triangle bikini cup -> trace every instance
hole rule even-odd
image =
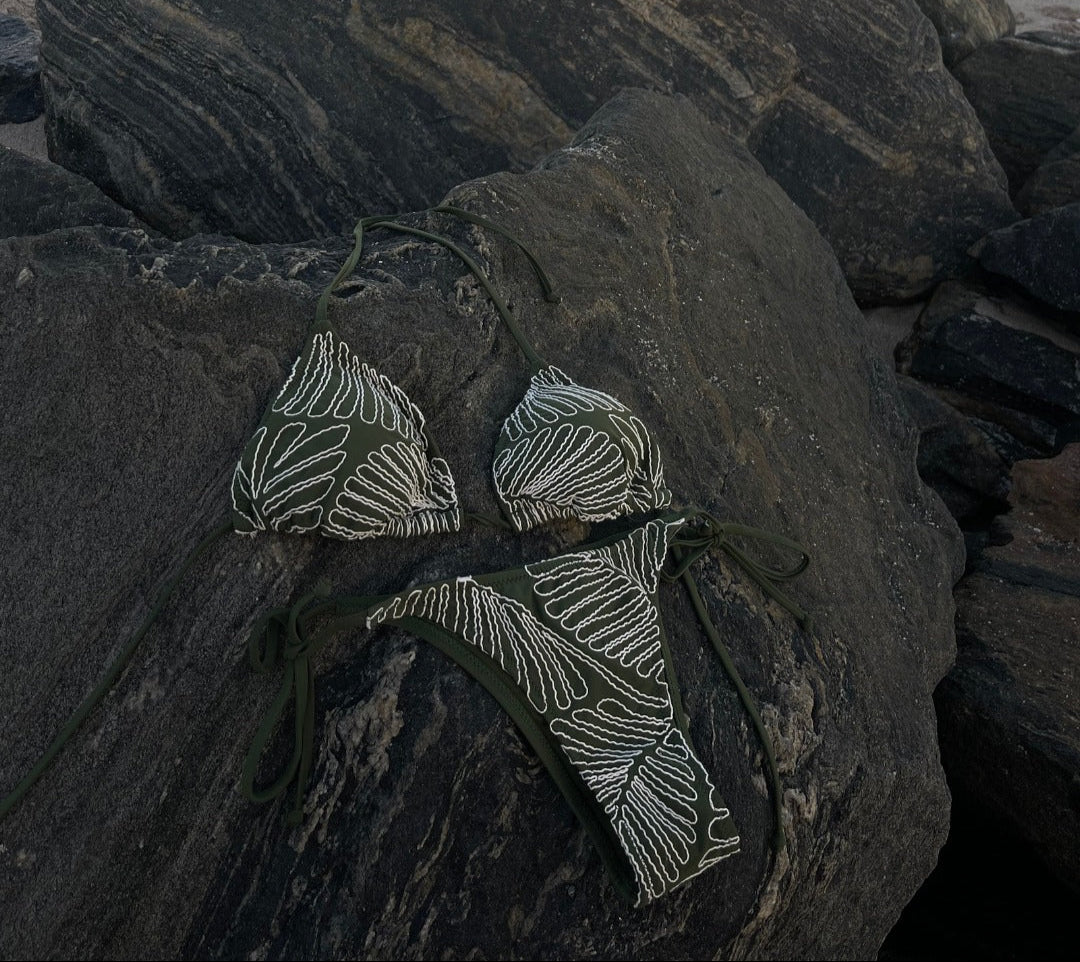
[[[805,569],[810,559],[798,544],[754,528],[722,523],[702,511],[666,514],[626,534],[563,556],[495,575],[459,578],[381,597],[307,595],[290,608],[269,611],[248,642],[255,671],[283,671],[282,687],[259,728],[242,770],[241,788],[252,801],[268,801],[296,785],[290,821],[299,822],[314,751],[314,683],[308,660],[335,633],[353,627],[397,623],[432,642],[478,679],[518,723],[590,833],[620,893],[640,904],[654,899],[738,848],[729,815],[692,746],[655,600],[658,581],[680,579],[765,748],[776,821],[774,848],[782,844],[780,783],[771,746],[760,717],[707,612],[688,568],[711,547],[722,549],[807,628],[810,620],[778,587]],[[223,533],[268,530],[318,533],[347,540],[458,531],[463,520],[451,471],[427,433],[424,417],[402,390],[358,359],[327,319],[330,297],[356,268],[367,230],[387,228],[442,245],[459,257],[482,284],[533,370],[529,389],[501,430],[493,466],[495,491],[506,520],[469,516],[519,532],[558,517],[597,521],[669,507],[659,449],[639,419],[609,394],[582,387],[540,358],[478,264],[452,240],[378,215],[357,223],[353,251],[320,298],[304,349],[241,455],[231,483],[233,514],[198,545],[158,594],[147,618],[31,770],[0,804],[0,821],[15,807],[114,683],[184,575]],[[289,763],[269,787],[254,785],[261,757],[289,703],[293,701],[295,746]],[[790,568],[768,568],[747,556],[732,539],[756,538],[799,553],[801,561]],[[481,216],[446,205],[434,209],[505,236],[525,253],[549,302],[557,299],[539,262],[515,236]]]

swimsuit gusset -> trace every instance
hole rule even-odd
[[[712,547],[727,549],[766,590],[805,623],[805,617],[776,585],[804,570],[809,558],[795,543],[746,526],[724,525],[702,512],[669,513],[604,541],[549,559],[495,574],[457,577],[381,597],[306,596],[291,608],[272,611],[259,623],[248,644],[253,667],[260,672],[283,668],[282,685],[245,759],[242,787],[252,800],[265,801],[295,786],[290,822],[301,821],[304,789],[314,754],[313,677],[309,658],[332,637],[347,629],[395,624],[429,641],[477,679],[517,722],[593,840],[619,893],[639,905],[652,901],[738,850],[739,841],[730,814],[693,747],[657,603],[659,581],[684,580],[696,601],[694,606],[764,743],[780,841],[778,780],[774,760],[758,713],[701,601],[689,570],[691,563]],[[291,760],[268,788],[255,787],[258,763],[291,699],[296,701],[294,744]],[[768,568],[752,560],[731,539],[738,537],[764,540],[801,553],[799,563],[788,569]]]

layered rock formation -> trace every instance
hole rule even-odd
[[[1080,510],[1076,497],[1080,466],[1080,444],[1070,444],[1054,459],[1018,462],[1014,467],[1010,512],[995,522],[994,543],[985,549],[972,571],[957,588],[958,661],[935,696],[942,717],[942,751],[953,788],[1010,825],[1055,873],[1075,890],[1080,888],[1080,810],[1077,805],[1077,785],[1080,780],[1080,708],[1077,704],[1077,677],[1080,671]]]
[[[972,111],[941,62],[936,33],[911,2],[821,0],[808,17],[804,5],[783,0],[754,4],[726,0],[703,7],[688,0],[612,0],[569,6],[510,0],[480,5],[422,0],[307,4],[304,15],[277,4],[217,5],[206,1],[44,0],[39,4],[52,157],[88,177],[155,227],[177,236],[210,229],[254,240],[293,240],[346,230],[359,212],[425,207],[462,178],[509,166],[521,169],[561,142],[619,87],[632,84],[685,93],[710,117],[744,142],[830,241],[857,297],[870,301],[913,296],[966,263],[966,249],[986,232],[1014,219],[1001,174]]]
[[[234,791],[241,757],[277,682],[250,677],[242,646],[264,607],[289,601],[325,576],[339,589],[379,591],[549,556],[586,535],[574,524],[520,538],[474,526],[455,536],[348,543],[287,535],[228,540],[194,568],[120,684],[25,803],[0,828],[0,950],[11,956],[357,957],[869,957],[936,859],[949,819],[930,694],[953,658],[951,585],[961,566],[956,529],[914,473],[914,432],[900,410],[893,373],[866,348],[861,319],[828,246],[753,159],[684,100],[634,92],[611,102],[565,147],[525,176],[499,174],[454,189],[453,201],[501,221],[532,243],[564,297],[558,308],[542,304],[528,266],[509,244],[457,225],[454,236],[477,247],[543,355],[626,402],[656,433],[676,500],[792,535],[809,545],[815,564],[792,590],[817,620],[807,634],[720,556],[699,566],[705,600],[759,704],[780,758],[789,847],[774,863],[766,852],[771,815],[753,734],[685,599],[664,587],[662,605],[695,741],[740,825],[744,852],[642,912],[618,904],[598,858],[550,779],[492,699],[434,649],[398,631],[350,635],[324,651],[318,664],[316,765],[304,825],[290,830],[276,806],[254,810]],[[228,505],[227,486],[238,454],[297,353],[319,291],[344,257],[348,243],[257,246],[205,235],[175,244],[129,228],[70,229],[0,243],[0,379],[6,483],[1,576],[11,595],[0,689],[0,786],[11,786],[145,615],[149,597]],[[407,240],[373,238],[355,279],[331,307],[343,337],[423,407],[468,507],[494,509],[488,474],[499,425],[527,385],[522,359],[474,281],[441,249]]]

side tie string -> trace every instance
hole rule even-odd
[[[675,565],[672,570],[661,572],[666,581],[682,580],[697,616],[736,691],[761,743],[772,794],[774,818],[773,850],[778,853],[784,846],[782,787],[772,744],[752,697],[742,680],[733,661],[708,612],[690,568],[694,562],[714,546],[725,551],[773,598],[785,607],[805,630],[810,630],[811,619],[795,602],[780,591],[775,582],[788,580],[803,572],[809,564],[811,558],[803,547],[784,537],[746,526],[720,522],[713,516],[703,512],[694,519],[701,525],[696,529],[689,526],[673,538],[671,549]],[[787,568],[770,567],[754,560],[730,541],[730,537],[752,538],[798,552],[802,556],[798,562]]]
[[[274,608],[259,619],[248,641],[249,662],[253,671],[262,674],[273,672],[280,666],[283,670],[280,688],[265,713],[244,760],[240,784],[241,791],[251,802],[264,803],[277,798],[295,782],[295,796],[286,820],[291,826],[302,822],[306,787],[314,759],[315,696],[314,675],[310,660],[333,637],[344,629],[364,623],[368,609],[381,599],[377,597],[339,598],[328,601],[329,589],[321,584],[316,590],[305,595],[290,608]],[[290,701],[294,710],[293,748],[287,763],[270,784],[261,787],[255,784],[260,762]],[[312,626],[321,621],[326,622],[317,631]]]
[[[200,557],[225,534],[233,529],[232,519],[224,521],[207,534],[191,552],[174,576],[159,589],[150,611],[137,631],[115,658],[98,684],[85,698],[29,772],[0,803],[0,821],[2,821],[48,768],[72,736],[116,682],[141,642],[162,611],[180,582]]]

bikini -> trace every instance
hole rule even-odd
[[[314,679],[309,659],[342,630],[398,625],[431,642],[479,681],[516,721],[594,841],[619,894],[639,905],[654,900],[739,849],[729,811],[692,746],[658,606],[659,582],[681,580],[765,747],[776,820],[774,847],[782,844],[780,783],[765,728],[711,620],[689,569],[709,549],[723,549],[806,627],[809,621],[779,586],[805,569],[810,559],[795,542],[745,526],[724,524],[702,511],[667,512],[618,535],[554,558],[495,574],[458,577],[383,596],[306,595],[289,608],[272,609],[261,619],[248,644],[254,670],[283,672],[282,686],[259,727],[243,766],[241,788],[251,801],[269,801],[294,788],[290,822],[302,820],[304,792],[314,757]],[[304,350],[243,451],[232,480],[232,518],[214,529],[159,594],[146,621],[31,771],[0,805],[0,820],[21,799],[121,672],[178,582],[217,537],[229,530],[312,532],[343,539],[436,534],[460,529],[463,518],[449,467],[428,435],[423,415],[402,390],[358,359],[327,318],[329,300],[359,262],[365,231],[384,227],[440,244],[459,256],[486,290],[533,370],[528,391],[503,425],[492,466],[496,493],[506,521],[470,515],[520,532],[556,518],[601,521],[670,507],[658,448],[639,419],[615,397],[580,385],[540,359],[478,264],[450,239],[382,217],[368,217],[356,225],[354,250],[320,298]],[[285,767],[269,785],[256,786],[260,759],[292,702],[294,751]],[[757,538],[798,553],[800,560],[789,568],[769,568],[749,558],[735,539]],[[532,253],[498,224],[445,205],[435,209],[507,236],[524,251],[550,301],[551,285]]]

